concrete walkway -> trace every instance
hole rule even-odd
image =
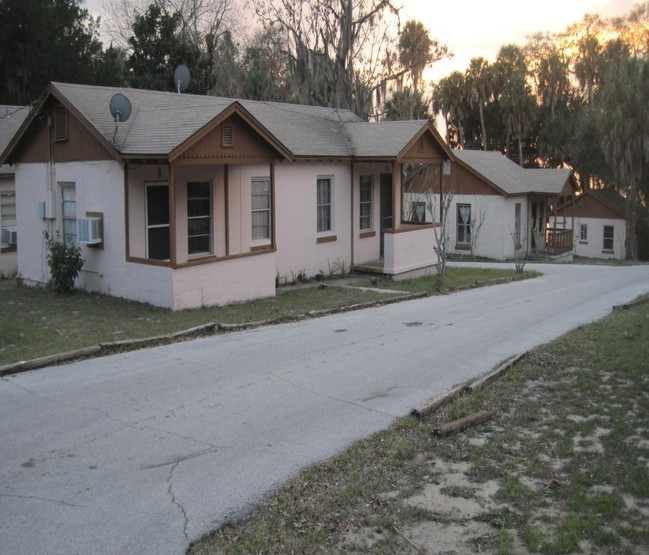
[[[233,333],[8,376],[0,380],[0,552],[4,555],[31,553],[182,554],[190,542],[244,512],[304,466],[340,451],[349,443],[385,427],[427,399],[458,383],[487,371],[503,359],[550,340],[579,325],[601,318],[615,306],[649,291],[649,266],[528,266],[545,272],[541,278],[237,333]]]

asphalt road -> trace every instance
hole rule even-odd
[[[577,326],[603,317],[615,306],[649,291],[649,266],[618,267],[546,265],[540,278],[238,333],[223,335],[24,373],[0,379],[0,554],[183,554],[190,542],[243,512],[306,465],[336,453],[351,442],[383,428],[419,404],[456,384],[486,371],[504,359],[552,339]]]

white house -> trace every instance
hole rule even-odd
[[[302,273],[310,276],[335,266],[373,265],[395,278],[434,270],[433,224],[414,221],[402,210],[402,176],[404,164],[424,164],[437,169],[431,188],[441,189],[442,164],[453,156],[429,121],[367,123],[345,110],[149,91],[52,83],[0,157],[0,163],[11,163],[15,169],[18,248],[18,276],[25,284],[43,284],[49,281],[45,242],[51,236],[81,243],[85,263],[77,285],[86,289],[175,309],[199,307],[274,295],[277,282]],[[117,124],[110,110],[111,101],[123,115]]]
[[[567,218],[568,225],[574,230],[574,249],[575,255],[588,258],[607,259],[625,259],[626,225],[625,199],[614,190],[610,189],[593,190],[591,189],[569,202],[558,210],[558,220],[562,221],[566,214],[574,216],[574,223],[572,218]]]
[[[14,169],[7,165],[0,165],[0,278],[15,277],[17,270],[17,250],[16,209],[15,190]],[[0,108],[0,153],[4,150],[27,116],[29,112],[28,108],[21,106],[2,106]]]
[[[533,254],[542,252],[547,255],[569,257],[572,253],[572,227],[565,224],[566,213],[557,219],[557,226],[549,227],[550,218],[557,208],[573,196],[578,188],[571,171],[567,169],[524,169],[498,152],[469,150],[453,150],[455,160],[444,178],[445,191],[452,193],[452,200],[447,217],[448,251],[454,254],[469,254],[502,260],[514,258],[517,254],[527,257]]]

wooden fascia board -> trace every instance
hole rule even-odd
[[[293,154],[271,133],[236,100],[224,110],[169,153],[169,161],[172,162],[179,157],[186,151],[196,144],[231,116],[237,114],[273,148],[284,158],[290,160],[294,159]]]
[[[102,146],[115,160],[121,163],[122,161],[122,156],[120,152],[111,145],[106,139],[83,115],[65,96],[58,91],[55,86],[50,85],[51,90],[50,92],[52,97],[56,98],[66,109],[74,115],[74,116],[82,125]]]
[[[560,209],[567,209],[573,204],[576,206],[582,203],[582,199],[587,197],[593,200],[606,209],[619,216],[620,219],[626,220],[626,214],[607,204],[589,191],[586,191],[581,195],[577,197],[571,197]]]
[[[467,171],[476,177],[481,180],[488,186],[492,188],[501,195],[505,197],[516,196],[524,195],[526,193],[509,193],[504,190],[471,166],[465,162],[454,156],[452,157],[452,163],[456,163],[463,167]]]

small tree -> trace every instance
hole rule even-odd
[[[477,196],[476,194],[475,198],[475,202],[477,213],[474,218],[471,219],[470,226],[470,236],[471,256],[475,256],[475,252],[477,247],[477,241],[482,227],[487,217],[487,203],[485,195]]]
[[[437,265],[437,280],[436,289],[441,290],[445,279],[445,274],[447,259],[447,251],[449,236],[447,232],[447,220],[453,197],[453,190],[448,190],[443,193],[441,197],[441,220],[440,224],[434,227],[435,244],[434,249],[438,258]],[[436,210],[436,196],[431,194],[429,199],[427,208],[433,216],[434,222]]]
[[[513,231],[511,234],[514,246],[514,255],[515,271],[518,273],[522,273],[524,269],[526,262],[526,257],[525,250],[523,246],[527,241],[526,235],[522,238],[517,237]]]
[[[83,266],[83,261],[80,247],[71,242],[67,242],[60,240],[60,235],[57,231],[57,236],[47,239],[47,249],[48,247],[47,261],[51,275],[51,284],[54,290],[64,293],[73,292],[75,279],[77,278]]]

